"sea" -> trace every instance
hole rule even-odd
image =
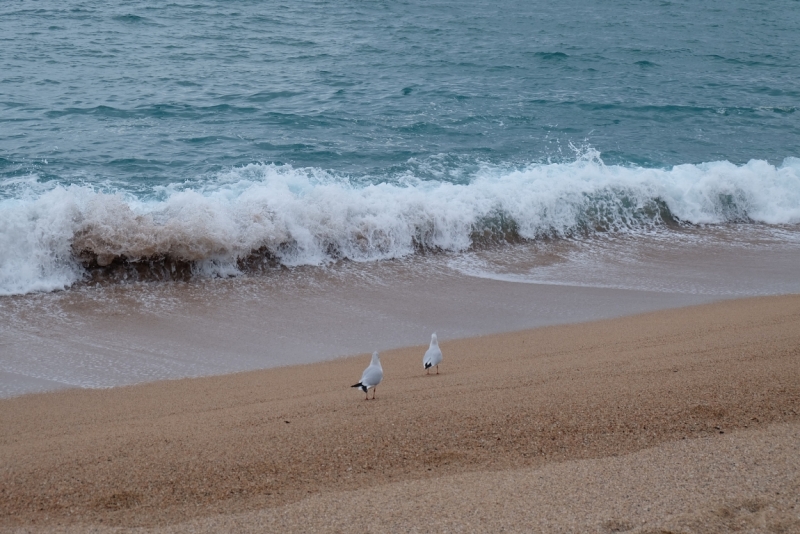
[[[506,0],[175,1],[17,0],[0,3],[0,397],[71,387],[111,387],[141,382],[259,369],[426,343],[433,330],[446,339],[624,315],[740,297],[800,293],[800,7],[796,0],[537,2]]]

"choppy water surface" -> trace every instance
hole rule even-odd
[[[522,243],[711,225],[797,225],[800,221],[800,63],[800,13],[795,2],[616,2],[594,5],[572,1],[548,5],[507,0],[496,2],[125,2],[25,0],[0,4],[0,295],[56,290],[86,280],[184,279],[202,275],[235,275],[274,266],[325,265],[344,259],[371,261],[435,251],[468,253],[491,242]]]

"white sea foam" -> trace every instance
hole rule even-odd
[[[65,288],[86,274],[75,253],[88,250],[101,266],[119,258],[132,260],[168,258],[192,263],[196,273],[227,276],[238,272],[238,262],[261,249],[285,265],[319,265],[339,258],[366,261],[407,256],[420,248],[465,251],[481,236],[513,233],[517,238],[581,235],[597,231],[626,231],[659,226],[665,214],[685,223],[710,224],[749,220],[770,224],[800,224],[800,158],[788,158],[778,167],[756,159],[742,166],[721,162],[658,169],[604,165],[598,154],[590,152],[572,163],[531,165],[513,170],[488,164],[463,183],[419,179],[409,175],[391,179],[354,181],[316,169],[296,169],[290,166],[252,165],[227,171],[205,183],[157,188],[148,196],[102,192],[85,185],[61,185],[36,181],[17,181],[0,199],[0,296]]]

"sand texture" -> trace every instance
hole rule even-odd
[[[382,353],[385,380],[373,402],[348,386],[356,382],[370,359],[368,354],[330,362],[217,377],[163,382],[106,390],[72,390],[0,400],[0,528],[12,531],[98,532],[124,530],[183,532],[353,531],[468,532],[499,531],[586,532],[800,532],[800,295],[731,301],[604,321],[459,340],[439,340],[445,358],[440,375],[425,376],[421,361],[425,345]]]

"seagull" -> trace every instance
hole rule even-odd
[[[437,334],[434,332],[431,337],[430,345],[423,358],[423,363],[426,370],[426,374],[429,374],[429,370],[432,366],[436,366],[437,374],[439,374],[438,365],[443,361],[443,356],[438,344]]]
[[[380,361],[378,352],[377,351],[373,353],[370,365],[365,369],[359,382],[350,387],[359,387],[366,395],[365,401],[369,399],[368,394],[368,389],[373,389],[373,395],[372,399],[375,399],[376,387],[382,381],[383,375],[383,370]]]

